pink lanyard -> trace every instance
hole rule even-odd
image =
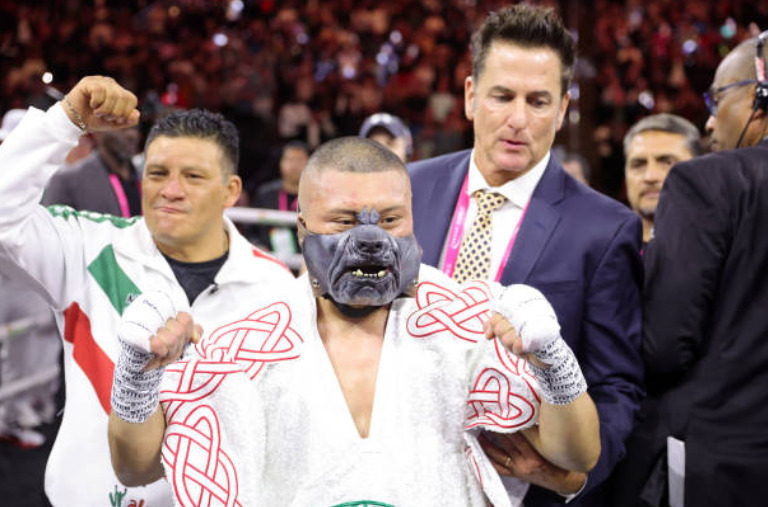
[[[118,176],[114,173],[110,173],[109,178],[114,191],[116,195],[121,212],[121,216],[126,218],[131,216],[130,210],[127,197],[125,193],[122,185]]]
[[[468,179],[468,174],[463,183],[452,219],[447,246],[442,269],[445,274],[452,277],[463,237],[466,216],[469,208]],[[510,240],[508,244],[495,278],[496,283],[500,281],[505,267],[508,261],[522,223],[530,203],[530,200],[524,208],[522,213],[514,229]]]
[[[279,210],[285,211],[289,211],[288,202],[288,196],[286,192],[282,189],[281,189],[278,196],[279,202],[278,201]],[[290,211],[297,211],[297,198],[294,198],[290,206]]]

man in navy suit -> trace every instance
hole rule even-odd
[[[525,500],[525,506],[558,505],[576,496],[571,505],[603,505],[601,485],[625,451],[623,447],[641,398],[642,364],[640,357],[641,320],[640,291],[642,268],[640,259],[641,225],[637,216],[617,202],[595,192],[566,174],[549,151],[567,110],[575,49],[572,38],[552,9],[516,5],[491,14],[473,38],[473,75],[465,80],[465,113],[474,124],[474,149],[411,164],[415,233],[423,249],[423,260],[453,275],[462,253],[480,210],[473,196],[485,190],[503,196],[503,204],[490,215],[491,241],[487,278],[506,284],[529,283],[543,292],[555,308],[565,338],[578,357],[600,416],[602,454],[597,466],[588,476],[560,469],[542,459],[525,440],[514,435],[503,440],[486,441],[486,450],[502,474],[518,476],[533,484]]]

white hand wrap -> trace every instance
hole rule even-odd
[[[490,301],[490,310],[503,316],[509,321],[522,341],[523,347],[523,352],[530,352],[541,348],[560,337],[560,327],[555,313],[552,307],[543,295],[536,289],[527,285],[517,284],[505,288]]]
[[[159,387],[164,368],[142,371],[153,356],[150,350],[150,339],[171,318],[176,316],[175,307],[169,296],[161,292],[154,292],[140,296],[125,309],[118,333],[121,349],[121,353],[115,366],[111,399],[112,411],[126,422],[139,423],[146,421],[157,408],[159,397]]]
[[[540,361],[550,367],[540,368],[529,362],[530,367],[541,387],[543,399],[549,404],[562,405],[570,403],[588,388],[586,382],[573,352],[560,335],[560,327],[553,308],[541,293],[533,287],[517,284],[508,287],[491,300],[490,307],[491,311],[501,314],[511,323],[523,343],[523,352],[530,352]]]
[[[173,302],[169,296],[163,292],[153,291],[139,296],[124,310],[120,326],[118,330],[118,339],[146,353],[151,352],[150,343],[150,338],[155,335],[158,330],[164,326],[168,319],[175,317],[177,313]]]

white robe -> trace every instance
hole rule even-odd
[[[475,437],[480,428],[500,432],[514,432],[538,423],[539,388],[524,361],[508,352],[498,340],[486,340],[481,326],[488,317],[488,299],[497,288],[485,282],[474,282],[461,287],[433,268],[422,267],[416,298],[398,298],[391,306],[379,365],[369,437],[360,437],[317,329],[315,302],[306,278],[306,292],[245,314],[243,319],[213,331],[182,360],[166,368],[160,399],[168,422],[161,456],[179,506],[320,507],[363,505],[418,506],[484,506],[491,502],[497,507],[520,504],[528,484],[522,483],[512,503]]]

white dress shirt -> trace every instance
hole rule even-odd
[[[478,204],[472,193],[481,189],[500,194],[506,197],[507,201],[491,215],[492,227],[492,244],[489,280],[495,280],[510,241],[526,207],[548,164],[550,157],[549,151],[531,170],[521,176],[498,187],[493,187],[489,185],[475,163],[475,149],[470,153],[470,161],[468,173],[467,192],[469,196],[469,204],[464,223],[463,233],[464,237],[469,233],[477,213]],[[445,239],[441,255],[439,266],[442,270],[444,264],[450,232]]]

